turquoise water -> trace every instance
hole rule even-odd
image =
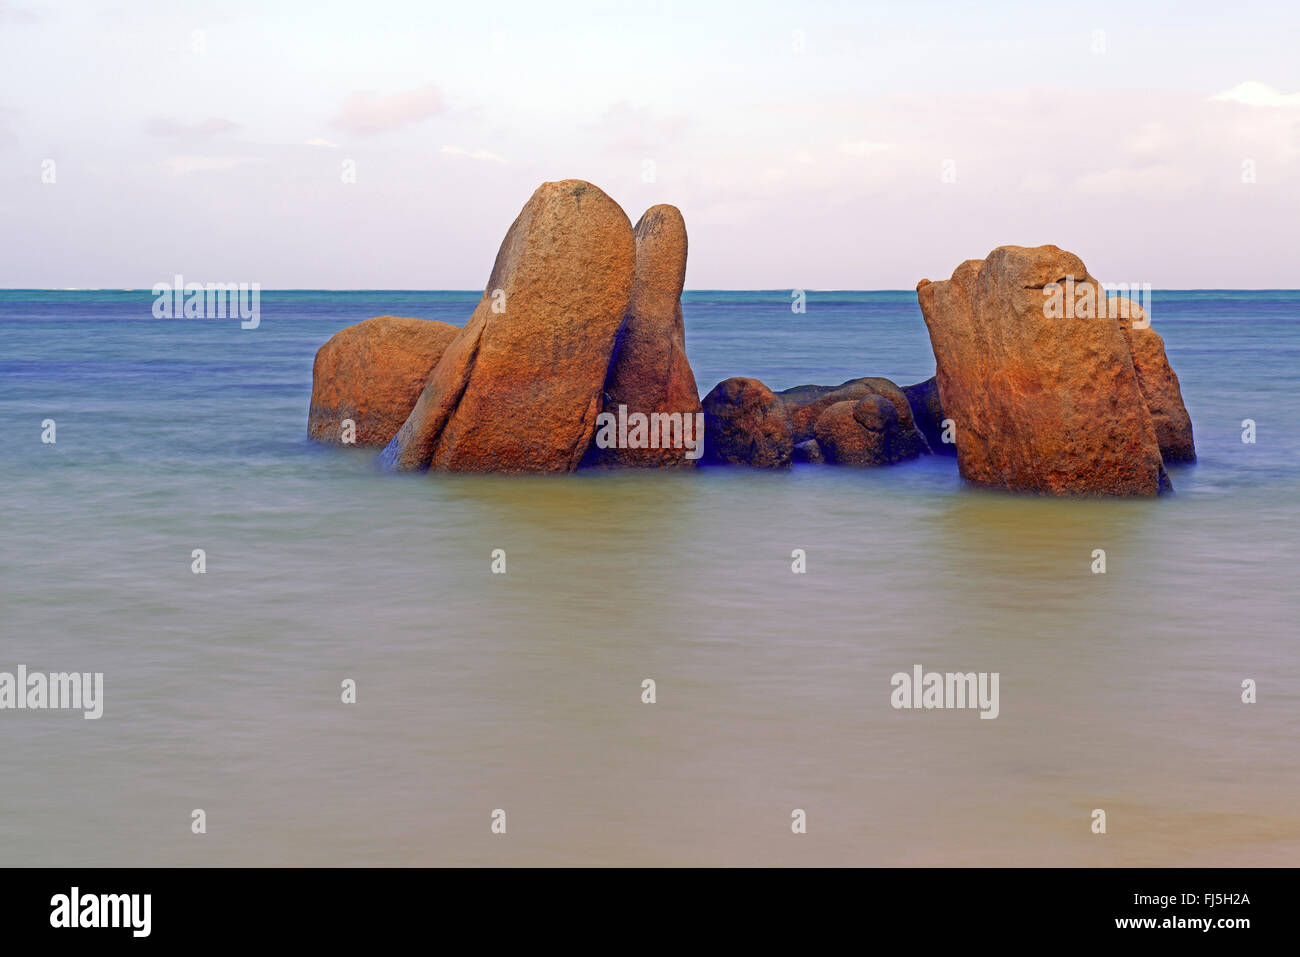
[[[1300,864],[1300,650],[1297,638],[1300,292],[1155,292],[1152,309],[1195,425],[1199,464],[1170,470],[1177,495],[1154,502],[1075,502],[1019,498],[964,488],[947,457],[864,471],[801,466],[781,475],[713,468],[690,473],[507,478],[381,475],[366,452],[314,446],[305,436],[313,354],[338,328],[382,312],[464,323],[477,292],[263,292],[257,330],[230,320],[155,320],[144,292],[0,292],[3,543],[0,553],[0,670],[104,671],[105,717],[0,710],[0,864],[807,864]],[[702,393],[728,375],[755,375],[774,388],[878,374],[909,384],[934,372],[914,292],[810,293],[806,315],[791,314],[788,290],[686,294],[687,347]],[[999,672],[1000,717],[891,709],[890,676],[920,663],[928,670]],[[791,809],[807,810],[808,834],[790,834]],[[1092,809],[1108,811],[1108,834],[1090,833]],[[492,549],[506,549],[508,573],[490,574]],[[208,833],[190,833],[191,809],[207,811]],[[1107,550],[1107,574],[1090,573],[1092,549]],[[190,573],[192,549],[206,549],[207,574]],[[340,703],[342,679],[357,681],[357,704]],[[1258,704],[1240,702],[1242,680],[1258,682]],[[491,834],[490,813],[507,811],[508,834]],[[807,575],[790,573],[794,548],[808,553]],[[641,703],[642,679],[657,681],[657,703]],[[42,420],[57,421],[57,443],[41,443]],[[1241,443],[1244,418],[1257,421],[1257,443]]]

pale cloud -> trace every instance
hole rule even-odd
[[[198,172],[225,171],[242,165],[264,162],[260,159],[252,157],[234,157],[191,155],[180,155],[170,157],[163,161],[163,166],[180,175]]]
[[[33,184],[40,159],[50,154],[84,186],[77,209],[81,237],[121,230],[124,241],[75,258],[48,222],[50,190],[5,191],[3,215],[25,239],[0,257],[0,276],[17,285],[120,284],[143,242],[186,257],[263,264],[278,283],[468,287],[480,282],[504,231],[540,181],[574,176],[593,181],[636,216],[654,202],[679,206],[691,232],[690,285],[772,288],[788,275],[802,285],[906,288],[1003,243],[1057,242],[1099,270],[1177,284],[1298,284],[1292,252],[1300,243],[1300,88],[1291,67],[1295,4],[1264,4],[1250,16],[1151,18],[1104,1],[1082,24],[1000,16],[931,4],[889,5],[884,18],[847,13],[843,3],[750,5],[698,4],[671,17],[658,0],[575,17],[512,0],[482,8],[458,3],[407,16],[358,16],[354,5],[317,4],[288,43],[283,15],[248,4],[195,6],[150,0],[102,5],[0,0],[0,38],[11,74],[40,79],[0,89],[0,164]],[[146,224],[164,217],[195,182],[248,234],[236,244],[197,229],[165,238],[119,217],[126,205]],[[346,151],[362,164],[361,203],[340,187],[336,166]],[[350,255],[349,239],[379,222],[384,230],[373,257]],[[1113,24],[1105,57],[1088,52],[1092,24]],[[808,54],[792,53],[791,32],[807,29]],[[205,124],[212,116],[238,120],[233,132]],[[191,43],[195,28],[206,35],[206,58]],[[458,228],[431,232],[427,224],[446,217]],[[955,161],[956,182],[941,178],[948,159]],[[158,57],[159,37],[175,56]]]
[[[1060,187],[1058,177],[1050,172],[1038,171],[1030,171],[1024,175],[1017,188],[1020,192],[1045,194],[1057,191]]]
[[[5,148],[17,146],[19,141],[17,136],[9,126],[6,118],[15,112],[0,105],[0,148]]]
[[[1087,196],[1126,195],[1158,201],[1208,188],[1232,191],[1240,185],[1240,158],[1253,157],[1281,181],[1284,169],[1294,169],[1295,117],[1291,111],[1226,109],[1201,95],[1168,91],[1076,91],[1037,89],[828,98],[807,109],[796,103],[772,103],[759,106],[790,139],[806,141],[819,160],[816,179],[789,183],[784,189],[807,191],[804,202],[877,204],[886,198],[928,202],[934,194],[972,209],[988,207],[1000,194],[1057,192],[1057,203],[1076,205]],[[1151,117],[1133,126],[1090,136],[1079,131],[1105,130],[1120,115]],[[823,131],[838,129],[870,130],[871,136],[831,139]],[[955,162],[956,184],[946,185],[939,174],[946,160]],[[756,197],[774,193],[760,178],[748,184]],[[1081,134],[1094,148],[1077,149]]]
[[[596,125],[604,135],[608,149],[613,152],[652,155],[668,148],[677,142],[688,129],[689,121],[681,114],[667,114],[645,106],[635,105],[624,101],[615,104],[607,110]]]
[[[1124,148],[1134,155],[1147,156],[1168,155],[1179,146],[1180,138],[1168,124],[1156,120],[1141,125],[1123,141]]]
[[[13,23],[33,23],[40,19],[40,15],[36,11],[25,8],[0,0],[0,22]]]
[[[860,156],[865,156],[883,152],[893,149],[895,144],[884,142],[859,141],[841,143],[839,148],[841,152],[851,155]]]
[[[430,85],[419,89],[383,96],[370,92],[354,92],[345,99],[332,125],[349,132],[368,135],[392,130],[431,118],[444,110],[441,94],[436,87]]]
[[[1188,169],[1169,164],[1161,164],[1144,167],[1130,168],[1113,168],[1084,174],[1076,180],[1073,188],[1082,194],[1145,197],[1179,195],[1191,192],[1204,186],[1202,176]]]
[[[1250,106],[1271,107],[1300,107],[1300,93],[1284,94],[1269,85],[1255,81],[1247,81],[1212,97],[1212,101],[1234,102]]]
[[[185,122],[166,117],[153,117],[144,125],[147,132],[156,136],[181,139],[203,139],[237,130],[239,125],[225,118],[214,117],[194,122]]]
[[[470,150],[454,145],[446,145],[441,148],[443,154],[464,156],[474,160],[503,164],[508,163],[503,157],[483,149]]]

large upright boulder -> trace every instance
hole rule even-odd
[[[954,421],[960,473],[971,483],[1011,490],[1061,494],[1154,496],[1167,486],[1155,430],[1119,321],[1107,314],[1105,293],[1077,256],[1050,245],[1033,248],[1009,246],[996,248],[986,259],[965,261],[947,281],[922,280],[916,290],[936,358],[938,387],[942,409]],[[1053,299],[1070,278],[1072,300],[1063,311],[1053,307]]]
[[[621,208],[596,186],[578,179],[543,184],[526,204],[503,241],[482,299],[472,318],[442,356],[405,423],[379,457],[385,467],[401,470],[435,469],[488,472],[563,472],[575,469],[587,451],[603,401],[603,389],[618,332],[631,295],[635,262],[635,244],[631,224]]]
[[[672,205],[657,205],[647,210],[635,226],[636,262],[633,286],[604,391],[603,411],[617,418],[621,405],[625,414],[694,416],[702,410],[697,385],[686,355],[681,300],[687,261],[687,233],[681,212]],[[601,448],[593,442],[583,464],[598,467],[691,467],[697,463],[679,448]]]
[[[1195,462],[1196,458],[1191,421],[1182,398],[1179,380],[1168,361],[1162,337],[1151,328],[1149,318],[1137,303],[1124,299],[1122,305],[1111,310],[1117,316],[1132,359],[1140,387],[1152,418],[1160,450],[1165,463]]]
[[[340,330],[316,351],[308,427],[309,437],[321,443],[354,444],[361,447],[383,447],[398,432],[418,399],[430,374],[448,345],[462,330],[444,322],[386,315],[371,318]],[[345,422],[353,422],[355,442],[345,443]]]

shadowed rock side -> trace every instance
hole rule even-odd
[[[1076,297],[1091,296],[1093,303],[1105,305],[1106,295],[1078,257],[1051,245],[1032,248],[1001,246],[982,261],[972,259],[959,266],[948,281],[919,283],[918,297],[935,355],[941,407],[954,424],[961,476],[975,484],[1011,490],[1059,494],[1154,496],[1168,486],[1154,427],[1120,324],[1113,318],[1048,318],[1044,288],[1074,276]]]
[[[825,464],[826,460],[825,455],[815,438],[804,442],[796,444],[793,449],[792,461],[812,464]]]
[[[733,377],[718,384],[703,400],[705,419],[705,458],[713,462],[748,465],[761,468],[782,468],[790,465],[794,446],[790,420],[782,400],[761,382],[753,378]]]
[[[804,385],[775,394],[757,379],[731,378],[716,386],[704,400],[706,460],[766,468],[782,468],[794,461],[865,466],[883,465],[915,458],[929,451],[925,437],[916,428],[912,409],[902,390],[890,380],[878,377],[865,377],[834,386]]]
[[[912,458],[929,451],[927,440],[917,429],[913,411],[903,390],[890,380],[882,377],[860,377],[835,386],[805,385],[785,390],[776,394],[783,400],[791,421],[794,441],[798,444],[815,437],[816,427],[822,416],[834,405],[843,401],[858,400],[871,395],[883,396],[893,405],[897,413],[897,423],[890,428],[898,433],[896,444],[903,458]]]
[[[815,427],[816,440],[828,463],[841,465],[870,466],[884,465],[915,458],[920,454],[915,430],[903,429],[898,408],[883,394],[871,393],[856,401],[848,400],[838,402],[826,408],[817,421]]]
[[[957,456],[957,449],[952,436],[946,443],[943,439],[943,422],[946,418],[940,402],[937,381],[934,376],[922,382],[900,387],[913,412],[917,428],[926,439],[930,450],[937,455]]]
[[[1145,313],[1138,304],[1129,300],[1121,300],[1121,307],[1115,310],[1134,365],[1140,387],[1152,418],[1161,454],[1165,463],[1183,463],[1196,461],[1191,419],[1183,402],[1178,378],[1167,360],[1162,337],[1151,328]],[[1133,328],[1134,321],[1145,328]]]
[[[631,225],[621,208],[596,186],[577,179],[543,184],[528,201],[504,238],[482,299],[470,321],[443,354],[404,425],[379,457],[382,465],[391,469],[508,472],[562,472],[576,469],[591,440],[618,331],[628,304],[634,275],[635,247]]]
[[[612,366],[605,384],[603,410],[617,417],[620,404],[630,413],[694,415],[702,410],[696,382],[685,352],[683,313],[680,301],[687,263],[687,236],[684,221],[677,207],[659,204],[646,211],[635,227],[636,263],[631,295],[618,337]],[[600,448],[593,441],[583,465],[598,467],[693,467],[696,463],[679,448]]]
[[[442,322],[394,316],[378,316],[340,330],[317,351],[313,367],[313,383],[308,428],[309,436],[318,442],[342,444],[343,422],[351,418],[355,424],[355,444],[362,447],[382,447],[394,437],[416,403],[425,384],[449,343],[462,331],[458,327]]]

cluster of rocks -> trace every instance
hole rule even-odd
[[[705,424],[705,460],[778,469],[799,462],[868,466],[884,465],[911,459],[934,451],[924,429],[920,427],[906,391],[887,379],[875,377],[854,379],[837,386],[804,385],[775,393],[757,379],[737,377],[720,382],[704,399]],[[938,421],[925,423],[940,438],[942,415]],[[907,389],[925,391],[926,382]],[[929,416],[932,410],[922,407],[922,414]]]
[[[389,469],[510,472],[571,471],[583,464],[599,467],[695,465],[679,449],[595,448],[592,442],[598,414],[625,406],[640,413],[695,414],[701,410],[698,390],[686,356],[680,297],[685,275],[687,236],[680,212],[672,206],[653,206],[634,228],[621,208],[594,184],[571,180],[544,184],[534,194],[506,234],[479,306],[463,328],[425,320],[381,316],[340,331],[320,349],[315,360],[309,434],[321,442],[343,442],[343,422],[355,422],[355,444],[382,447],[379,462]]]
[[[948,281],[919,283],[918,296],[936,358],[936,377],[907,387],[876,376],[774,391],[755,378],[726,378],[701,401],[685,351],[681,299],[688,241],[681,213],[671,205],[652,206],[633,227],[621,207],[591,183],[569,180],[540,186],[507,232],[479,305],[465,326],[383,315],[343,329],[321,347],[315,361],[308,433],[317,441],[380,448],[379,462],[389,469],[509,472],[566,472],[580,468],[693,467],[697,460],[675,447],[605,447],[592,440],[602,413],[704,417],[704,462],[782,469],[796,462],[879,467],[929,454],[956,455],[961,476],[976,485],[1059,494],[1153,495],[1169,487],[1163,463],[1195,460],[1191,424],[1160,336],[1150,329],[1137,305],[1125,301],[1122,321],[1108,308],[1097,318],[1053,318],[1043,306],[1045,288],[1073,276],[1071,289],[1111,303],[1078,258],[1055,247],[999,247],[985,260],[964,262]]]

